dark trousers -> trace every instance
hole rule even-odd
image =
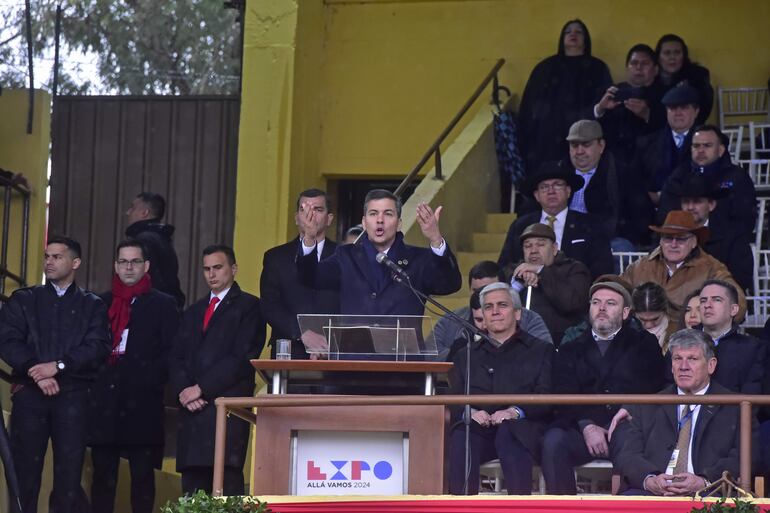
[[[52,441],[53,455],[53,488],[49,502],[54,513],[82,513],[82,494],[80,485],[87,435],[87,423],[88,391],[84,389],[61,391],[53,397],[45,397],[36,385],[27,385],[12,396],[11,445],[19,483],[21,504],[24,512],[36,512],[43,468],[49,437]]]
[[[212,493],[213,471],[213,467],[202,467],[188,467],[181,471],[181,481],[183,494],[192,495],[198,490],[203,490],[210,494]],[[228,496],[236,496],[245,495],[243,469],[225,466],[224,468],[223,495]]]
[[[488,428],[479,428],[472,426],[469,439],[470,449],[470,460],[468,482],[468,495],[474,495],[479,493],[480,464],[499,457],[508,495],[531,495],[533,459],[529,452],[514,435],[510,428],[514,421],[506,421],[496,427]],[[450,494],[462,495],[465,479],[465,425],[459,425],[450,434]]]
[[[131,504],[133,513],[152,513],[155,497],[155,481],[154,470],[162,462],[163,446],[154,445],[148,446],[92,445],[91,453],[94,472],[91,493],[92,513],[113,513],[119,470],[119,466],[121,455],[129,461],[131,490]]]
[[[577,493],[574,472],[574,467],[584,464],[595,459],[589,452],[581,433],[573,428],[550,428],[544,434],[541,466],[546,485],[547,494],[573,495]]]

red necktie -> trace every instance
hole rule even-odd
[[[203,329],[204,333],[215,310],[216,306],[220,300],[217,296],[212,297],[204,315]]]

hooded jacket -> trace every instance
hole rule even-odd
[[[135,222],[126,229],[126,236],[136,239],[145,245],[150,263],[150,274],[152,281],[153,288],[170,295],[175,298],[179,310],[183,309],[185,302],[185,296],[181,289],[178,273],[179,269],[178,259],[174,249],[172,239],[175,229],[173,225],[160,223],[160,219],[150,219]]]

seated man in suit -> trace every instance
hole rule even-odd
[[[735,476],[739,475],[739,438],[740,412],[737,405],[686,405],[634,405],[627,408],[631,421],[626,425],[625,444],[615,460],[630,488],[625,493],[629,495],[647,495],[688,496],[719,479],[725,470]],[[659,393],[684,395],[727,394],[732,392],[711,379],[718,365],[712,340],[702,332],[688,328],[672,335],[669,345],[672,357],[672,370],[675,382]],[[757,426],[754,418],[753,427],[752,459],[757,460],[756,440]]]
[[[315,290],[302,284],[299,279],[295,263],[296,256],[302,245],[301,240],[305,233],[316,240],[318,248],[316,255],[319,260],[334,254],[337,244],[326,237],[326,231],[333,221],[328,194],[318,189],[308,189],[299,194],[295,219],[299,232],[299,236],[288,242],[267,251],[264,256],[260,285],[262,312],[271,329],[270,345],[272,358],[275,358],[275,341],[279,339],[290,339],[294,341],[291,345],[291,359],[308,359],[309,357],[302,342],[297,318],[297,314],[335,314],[339,312],[339,293],[334,290]],[[313,225],[301,225],[300,207],[304,204],[315,212]]]
[[[646,331],[633,329],[626,322],[630,314],[631,297],[625,287],[615,281],[596,282],[589,291],[589,321],[592,329],[561,345],[554,359],[552,382],[553,394],[628,394],[655,393],[663,387],[665,376],[665,361],[655,336]],[[609,458],[607,430],[618,406],[610,405],[580,406],[567,405],[558,407],[555,420],[545,433],[541,466],[548,494],[576,494],[574,467],[584,464],[596,458]]]
[[[591,284],[590,271],[583,263],[566,257],[557,247],[553,230],[545,224],[536,223],[526,228],[521,237],[524,255],[524,261],[516,266],[512,274],[512,286],[526,302],[527,294],[531,294],[530,308],[542,316],[550,332],[557,349],[566,329],[581,322],[587,311],[586,297]]]
[[[316,289],[340,290],[340,313],[354,315],[424,315],[424,304],[409,288],[395,281],[395,273],[377,261],[378,255],[384,253],[391,262],[397,264],[408,276],[412,287],[426,294],[446,295],[461,289],[462,277],[456,260],[441,234],[439,226],[440,206],[434,211],[425,202],[417,205],[417,220],[423,234],[430,244],[430,249],[414,247],[404,243],[403,234],[399,231],[401,220],[401,200],[389,191],[376,189],[366,194],[362,222],[366,233],[357,244],[338,246],[334,254],[319,262],[317,240],[313,234],[305,232],[298,254],[297,267],[301,282]],[[317,213],[307,205],[300,205],[299,224],[312,226]]]
[[[711,214],[716,207],[718,201],[731,193],[729,189],[711,187],[707,181],[702,175],[693,173],[681,182],[674,184],[670,187],[670,193],[679,198],[681,209],[692,214],[697,225],[709,227],[710,236],[702,246],[706,252],[724,264],[744,291],[753,287],[753,270],[754,264],[751,246],[752,238],[749,234],[733,230],[723,217],[712,218]]]
[[[664,127],[639,139],[637,143],[637,149],[634,160],[634,172],[642,178],[652,201],[657,205],[663,185],[674,169],[683,162],[689,160],[692,137],[692,130],[699,111],[697,90],[691,86],[685,85],[671,89],[663,96],[662,103],[666,106],[667,123]]]
[[[703,125],[694,129],[692,140],[690,157],[675,169],[664,185],[661,196],[657,219],[661,219],[671,211],[680,208],[679,199],[671,193],[671,188],[676,188],[692,174],[699,174],[705,178],[710,187],[727,189],[730,193],[717,200],[717,204],[710,217],[713,221],[729,227],[735,233],[750,236],[755,227],[757,214],[756,201],[757,196],[754,184],[748,173],[741,167],[732,163],[730,154],[727,150],[728,140],[718,127],[711,125]]]
[[[709,235],[709,227],[698,226],[691,214],[680,210],[674,210],[669,213],[661,227],[650,226],[651,230],[660,234],[660,245],[648,255],[629,265],[622,276],[634,287],[650,281],[659,284],[664,288],[673,307],[670,312],[670,322],[678,322],[678,317],[684,307],[685,298],[709,279],[719,279],[727,281],[738,287],[729,271],[723,264],[707,253],[702,248]],[[746,300],[742,291],[738,289],[740,310],[737,319],[742,320],[746,310]]]
[[[525,228],[534,223],[546,224],[554,230],[557,245],[566,256],[582,262],[591,270],[592,277],[613,272],[614,266],[610,245],[610,235],[606,231],[601,220],[591,215],[568,209],[569,202],[572,192],[581,189],[584,183],[582,178],[575,175],[574,170],[564,168],[555,163],[549,163],[543,165],[528,181],[527,186],[540,206],[542,210],[519,217],[510,227],[498,260],[501,267],[522,261],[523,256],[520,237]]]
[[[446,315],[437,321],[432,332],[438,351],[438,360],[442,361],[446,360],[450,349],[457,339],[464,338],[465,336],[463,327],[453,319]],[[481,291],[488,284],[498,282],[505,282],[505,274],[496,262],[488,261],[481,261],[472,267],[468,277],[470,289],[474,295]],[[522,309],[519,324],[522,329],[535,337],[552,343],[550,332],[540,315],[531,310]],[[456,315],[469,321],[473,321],[472,307],[466,306],[454,311]],[[473,304],[473,297],[470,302]]]
[[[621,206],[621,199],[618,173],[613,155],[604,149],[606,145],[601,126],[596,120],[580,120],[572,124],[566,139],[569,144],[569,160],[562,163],[564,167],[571,168],[575,174],[583,179],[584,185],[573,192],[568,208],[579,212],[592,214],[602,219],[606,232],[613,237],[617,232]]]
[[[479,464],[497,458],[501,461],[508,494],[531,494],[533,460],[538,461],[544,420],[551,408],[546,405],[534,405],[523,408],[508,404],[471,407],[469,450],[470,460],[467,487],[465,491],[465,427],[462,407],[453,408],[453,422],[450,437],[450,494],[477,494],[479,485]],[[529,394],[550,392],[551,364],[553,345],[535,338],[517,327],[521,306],[518,296],[508,284],[492,283],[481,290],[480,297],[484,324],[491,339],[474,342],[470,350],[470,394]],[[453,353],[454,366],[450,379],[453,394],[465,394],[467,355],[464,348]]]

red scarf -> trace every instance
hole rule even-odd
[[[152,287],[150,275],[146,273],[136,284],[129,286],[125,285],[115,273],[112,280],[112,302],[108,312],[113,337],[112,348],[112,352],[109,358],[109,364],[114,365],[117,361],[119,356],[118,351],[123,332],[129,324],[131,302],[136,297],[148,293]]]

